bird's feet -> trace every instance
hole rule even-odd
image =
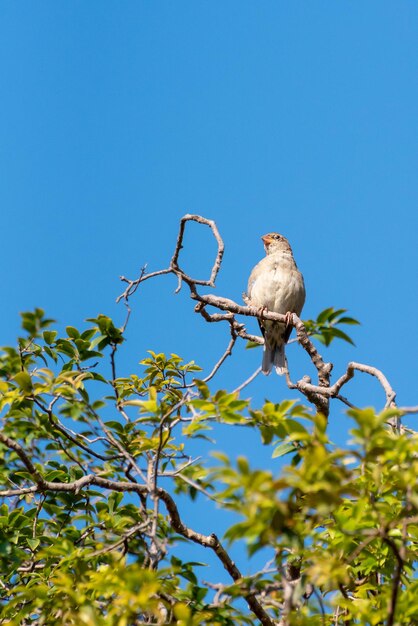
[[[285,315],[285,329],[287,330],[289,327],[293,327],[293,313],[291,312],[287,312]]]
[[[257,307],[253,305],[247,293],[243,291],[242,296],[243,300],[247,306],[252,307],[255,309],[257,317],[261,318],[262,319],[264,315],[265,312],[268,311],[268,307],[266,306]]]
[[[266,306],[261,306],[257,311],[257,316],[262,319],[263,319],[264,315],[265,312],[268,311],[268,307]]]

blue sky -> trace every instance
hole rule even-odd
[[[19,330],[18,312],[40,306],[63,325],[81,326],[85,318],[104,312],[122,324],[125,310],[114,301],[122,289],[118,275],[136,276],[146,262],[150,271],[166,267],[173,251],[180,216],[194,212],[216,220],[227,247],[216,293],[240,301],[252,266],[264,255],[260,235],[275,230],[288,236],[305,279],[308,297],[302,317],[312,317],[328,306],[344,307],[363,324],[352,331],[357,347],[333,344],[323,355],[334,363],[336,377],[351,359],[381,367],[397,391],[399,404],[416,404],[418,336],[416,325],[417,298],[418,114],[418,5],[413,2],[336,2],[230,1],[226,3],[195,1],[166,2],[74,0],[66,3],[46,1],[36,3],[4,2],[0,4],[0,172],[3,305],[0,311],[1,345],[13,342]],[[206,324],[195,315],[185,291],[174,297],[175,280],[165,277],[147,283],[132,301],[133,311],[119,373],[133,372],[148,349],[177,353],[210,369],[228,343],[227,328]],[[205,274],[212,261],[213,245],[204,227],[191,227],[183,255],[188,268]],[[261,352],[239,347],[218,378],[219,386],[233,388],[249,376],[259,364]],[[260,377],[245,393],[259,403],[266,397],[278,401],[291,396],[282,379]],[[356,403],[380,407],[384,397],[374,381],[358,377],[344,393]],[[223,433],[222,447],[253,455],[253,443],[243,434],[238,446],[236,433]],[[288,352],[295,376],[312,371],[302,351],[293,345]],[[344,438],[342,407],[335,405],[331,426],[333,436]],[[256,332],[255,320],[248,320],[249,330]]]

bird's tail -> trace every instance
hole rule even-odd
[[[283,375],[287,372],[287,368],[285,356],[285,351],[284,344],[280,345],[276,347],[274,355],[274,362],[273,363],[275,367],[276,371],[278,375]]]
[[[268,375],[271,371],[273,364],[278,375],[284,375],[287,370],[286,362],[285,357],[284,344],[276,345],[278,344],[272,346],[265,342],[262,363],[262,370],[263,374]]]

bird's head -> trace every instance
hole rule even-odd
[[[282,235],[272,232],[274,233],[269,233],[261,237],[262,241],[263,241],[266,254],[270,254],[278,252],[288,252],[292,253],[291,247],[287,239]]]

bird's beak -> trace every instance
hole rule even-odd
[[[272,239],[269,235],[265,235],[261,237],[262,240],[265,245],[269,245],[272,241]]]

